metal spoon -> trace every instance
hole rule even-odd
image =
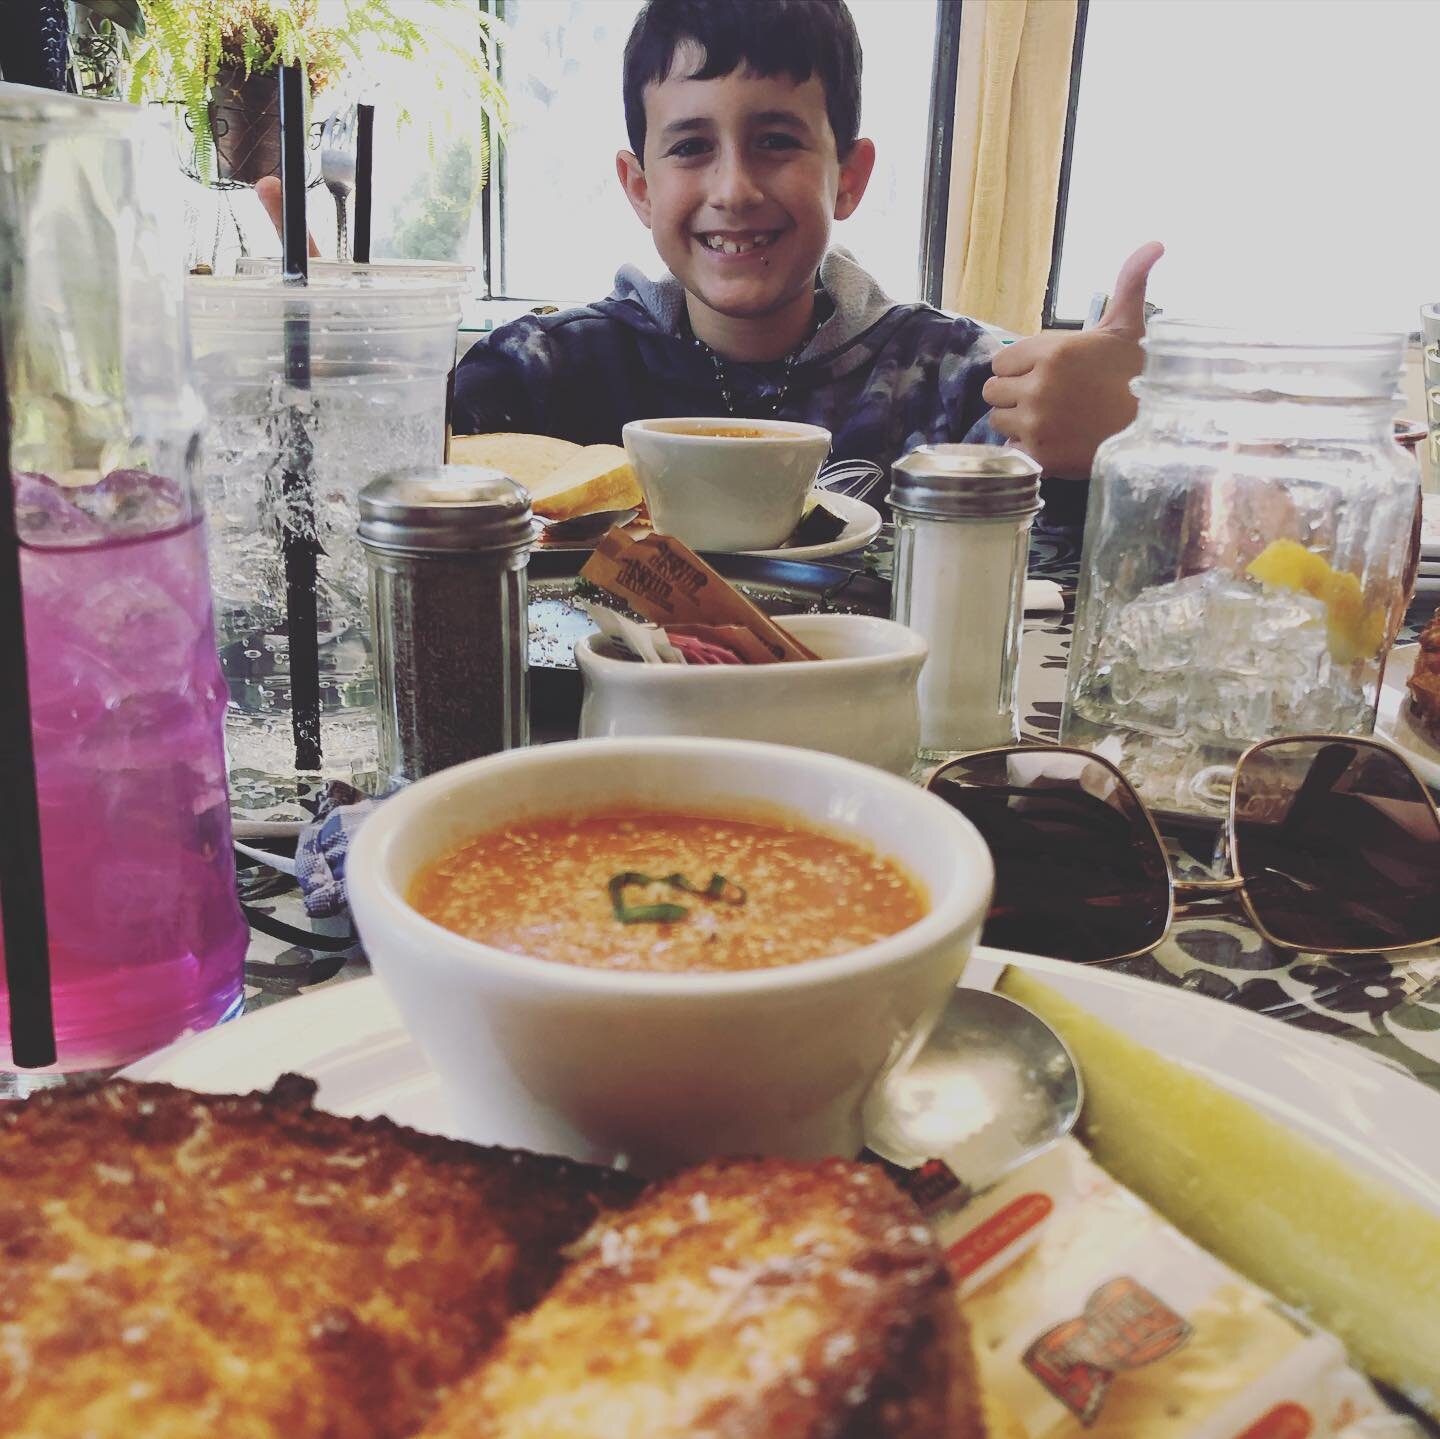
[[[533,517],[535,523],[543,528],[547,534],[558,540],[572,540],[576,541],[599,538],[614,525],[627,523],[638,514],[638,506],[625,509],[600,511],[561,520],[553,520],[537,515]]]
[[[1083,1086],[1073,1058],[1055,1030],[1026,1007],[1003,996],[979,989],[955,988],[932,1033],[913,1058],[887,1076],[867,1101],[864,1115],[867,1146],[878,1155],[905,1168],[916,1168],[930,1158],[941,1159],[972,1192],[983,1190],[1025,1160],[1067,1135],[1076,1122],[1083,1099]]]

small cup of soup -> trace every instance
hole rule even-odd
[[[831,448],[831,432],[821,427],[793,421],[701,418],[666,418],[633,421],[623,426],[622,439],[642,489],[655,530],[676,537],[694,550],[733,551],[772,549],[782,544],[800,521],[806,496]]]
[[[502,753],[433,775],[386,801],[360,830],[346,864],[352,911],[375,970],[444,1085],[457,1133],[660,1173],[710,1155],[742,1153],[807,1158],[859,1151],[863,1097],[890,1062],[930,1026],[964,967],[986,911],[993,875],[989,853],[970,823],[934,796],[881,770],[832,756],[766,744],[693,738],[575,741]],[[511,1127],[494,1133],[497,1111]]]

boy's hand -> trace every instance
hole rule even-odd
[[[278,176],[265,176],[255,182],[253,188],[256,196],[274,225],[277,235],[284,239],[283,191],[281,182]],[[313,235],[307,231],[308,251],[309,256],[317,257],[321,254]]]
[[[1138,248],[1124,263],[1103,316],[1094,330],[1045,332],[1004,347],[994,357],[992,378],[984,385],[983,398],[992,406],[991,425],[1041,464],[1046,475],[1068,478],[1088,478],[1097,445],[1133,421],[1138,406],[1128,384],[1142,370],[1145,290],[1149,272],[1165,251],[1157,241]]]

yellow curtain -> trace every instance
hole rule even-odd
[[[964,0],[949,213],[942,290],[944,307],[1025,335],[1039,329],[1049,268],[1077,7],[1076,0]]]

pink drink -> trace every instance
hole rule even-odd
[[[22,571],[59,1071],[114,1067],[224,1017],[239,999],[247,931],[236,897],[222,732],[225,691],[214,647],[203,526],[180,511],[175,486],[126,471],[89,489],[84,510],[40,477],[21,476],[17,507],[22,536],[47,547],[22,549]],[[11,1068],[8,998],[0,969],[0,1072]],[[169,505],[177,525],[136,534]]]

